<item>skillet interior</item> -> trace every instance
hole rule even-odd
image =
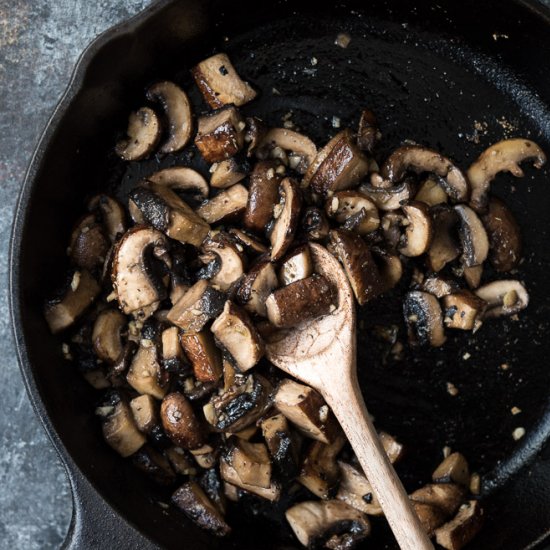
[[[170,78],[190,89],[189,67],[215,50],[226,50],[240,72],[264,93],[247,109],[275,125],[287,111],[320,145],[332,131],[331,117],[340,116],[342,125],[355,127],[360,109],[366,105],[378,114],[384,136],[381,156],[406,138],[440,149],[464,168],[489,144],[506,136],[525,135],[535,139],[550,153],[550,76],[544,69],[550,50],[549,24],[518,4],[485,1],[482,8],[469,1],[410,9],[407,2],[371,2],[367,11],[348,3],[321,14],[295,3],[277,2],[268,6],[245,2],[238,14],[224,10],[224,4],[188,1],[160,10],[143,24],[118,34],[94,54],[81,87],[63,116],[56,117],[57,128],[31,168],[32,196],[24,195],[15,236],[15,310],[22,317],[18,342],[24,342],[23,361],[33,376],[46,411],[67,452],[104,497],[147,536],[163,546],[198,548],[255,548],[269,528],[269,548],[295,547],[285,525],[276,525],[273,512],[249,508],[230,517],[237,534],[228,543],[213,540],[191,526],[176,512],[165,512],[156,502],[168,499],[105,446],[92,413],[97,396],[61,358],[60,343],[49,335],[40,311],[44,294],[60,277],[64,267],[64,252],[70,228],[83,208],[83,198],[105,187],[128,189],[146,172],[182,161],[194,164],[186,155],[157,160],[127,169],[110,154],[117,130],[124,127],[128,111],[142,105],[144,87],[156,78]],[[488,522],[474,548],[521,548],[537,539],[550,524],[550,497],[530,489],[527,465],[547,438],[550,428],[548,404],[549,371],[544,360],[550,350],[546,267],[549,259],[547,216],[550,198],[544,187],[549,170],[529,171],[524,181],[502,176],[495,188],[514,211],[524,232],[525,262],[521,270],[533,303],[519,321],[488,323],[474,336],[453,334],[442,350],[410,354],[405,363],[382,364],[383,348],[370,336],[372,324],[399,319],[398,304],[385,298],[361,313],[365,326],[358,338],[358,364],[367,402],[380,427],[398,435],[412,450],[399,472],[410,490],[428,478],[445,444],[465,453],[475,470],[485,475]],[[549,472],[542,454],[534,465],[536,485],[543,486]],[[345,51],[333,45],[337,32],[348,31],[353,41]],[[510,434],[520,424],[529,435],[516,445]],[[461,391],[454,399],[446,393],[446,381],[452,381]],[[472,141],[476,122],[482,124],[478,144]],[[512,405],[523,409],[518,418],[509,414]],[[507,372],[499,368],[504,361],[512,366]],[[191,98],[201,108],[197,92]],[[386,529],[376,526],[381,538]]]

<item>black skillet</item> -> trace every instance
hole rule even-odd
[[[380,157],[407,138],[442,150],[464,168],[490,143],[508,136],[530,136],[550,152],[550,13],[533,1],[445,1],[433,2],[381,1],[339,3],[331,8],[299,2],[207,2],[203,1],[161,2],[94,41],[80,60],[69,88],[46,129],[31,164],[20,196],[12,239],[11,258],[12,318],[21,366],[31,399],[68,471],[74,498],[74,514],[66,546],[70,548],[240,548],[297,548],[297,544],[275,510],[246,506],[229,516],[235,535],[223,542],[195,528],[178,512],[158,505],[169,498],[104,445],[93,412],[96,395],[61,356],[60,341],[50,336],[40,310],[45,293],[62,275],[69,229],[83,208],[84,198],[100,189],[123,190],[134,184],[144,167],[125,168],[110,153],[117,131],[124,127],[129,110],[142,105],[144,87],[156,78],[170,78],[191,89],[189,67],[214,51],[228,51],[239,71],[263,94],[244,111],[259,113],[275,126],[287,111],[320,145],[333,132],[332,116],[353,127],[363,106],[377,112],[384,136]],[[372,335],[372,325],[396,321],[397,304],[385,298],[361,312],[365,327],[359,335],[359,367],[366,398],[379,426],[399,436],[411,450],[399,472],[409,490],[427,480],[445,445],[464,452],[484,480],[482,496],[487,513],[486,527],[471,548],[490,550],[532,548],[550,532],[550,412],[549,263],[549,172],[529,169],[523,181],[502,175],[492,189],[506,200],[520,221],[525,239],[525,261],[519,273],[531,293],[531,304],[520,320],[488,323],[474,336],[454,333],[442,350],[410,353],[406,362],[384,362],[384,348]],[[387,530],[380,521],[375,527],[377,547],[395,547]],[[151,160],[146,168],[193,161],[184,156]],[[352,40],[347,50],[333,45],[339,32],[348,32]],[[517,426],[525,427],[527,435],[517,443],[510,434]],[[459,388],[459,396],[451,397],[445,389],[448,380]],[[514,405],[523,411],[515,417],[509,411]],[[194,93],[195,111],[203,108]]]

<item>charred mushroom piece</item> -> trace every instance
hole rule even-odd
[[[297,504],[288,509],[285,513],[286,518],[299,541],[307,548],[323,547],[328,548],[352,549],[370,534],[371,527],[367,515],[338,500],[330,500],[328,501],[308,501]]]
[[[500,272],[507,272],[517,267],[521,258],[522,246],[520,229],[512,213],[502,201],[494,196],[489,199],[487,213],[482,216],[482,220],[489,239],[489,259],[493,267]]]
[[[408,145],[396,149],[385,162],[381,170],[382,176],[394,183],[402,180],[406,173],[410,171],[419,174],[426,172],[435,174],[441,178],[439,182],[443,187],[445,191],[454,202],[462,202],[467,200],[469,191],[468,183],[462,171],[458,168],[447,158],[436,151],[416,145]]]
[[[296,471],[298,459],[299,450],[296,439],[291,431],[286,418],[281,414],[276,414],[265,419],[261,423],[261,430],[271,457],[278,469],[280,474],[289,477],[294,477],[298,472]]]
[[[98,358],[111,364],[116,363],[122,355],[124,350],[121,333],[126,325],[126,319],[124,315],[117,310],[111,309],[106,309],[99,314],[94,324],[92,335],[92,339],[94,350]]]
[[[403,239],[403,243],[399,248],[399,252],[404,255],[410,257],[420,256],[428,250],[432,241],[433,232],[432,223],[427,207],[422,203],[418,203],[413,201],[403,207],[402,209],[406,216],[407,222]]]
[[[271,128],[263,138],[260,144],[260,149],[271,151],[273,155],[278,150],[288,151],[288,158],[289,166],[300,174],[304,174],[315,158],[317,153],[317,149],[314,143],[306,136],[286,128]]]
[[[211,169],[212,173],[210,183],[214,188],[225,188],[230,187],[244,179],[247,174],[247,170],[234,159],[230,158],[222,161],[213,165]]]
[[[162,106],[167,120],[168,134],[167,140],[160,146],[160,153],[172,153],[181,150],[190,140],[193,129],[193,123],[191,107],[189,100],[185,92],[173,82],[163,81],[152,85],[147,91],[146,95],[148,100],[153,102],[157,102]]]
[[[101,194],[93,197],[88,204],[88,210],[99,213],[103,226],[111,243],[114,243],[126,230],[126,215],[123,207],[117,200],[105,194]]]
[[[204,441],[204,434],[198,421],[191,405],[184,395],[178,392],[173,392],[165,396],[161,404],[160,415],[163,428],[167,435],[175,445],[184,449],[196,449],[202,446]]]
[[[229,290],[231,286],[241,278],[245,271],[244,257],[236,243],[229,235],[221,232],[206,240],[202,248],[205,255],[205,259],[213,260],[217,265],[217,271],[209,276],[211,285],[218,288],[223,291]]]
[[[456,259],[460,253],[460,248],[456,242],[454,233],[459,220],[457,213],[454,209],[444,206],[437,206],[431,209],[432,218],[433,236],[430,246],[427,252],[427,262],[429,269],[435,272],[439,272],[450,262]]]
[[[172,323],[187,332],[200,332],[209,321],[216,318],[222,310],[225,299],[224,294],[214,288],[204,279],[199,281],[188,290],[174,305],[167,315],[167,319]]]
[[[279,192],[279,203],[275,206],[273,211],[274,223],[270,234],[271,250],[271,261],[279,261],[284,255],[288,249],[293,239],[296,232],[299,220],[302,201],[300,189],[297,183],[293,180],[289,178],[284,178],[280,185]]]
[[[231,387],[219,395],[214,395],[204,407],[203,412],[208,423],[218,430],[223,432],[236,433],[246,428],[256,422],[270,405],[271,384],[263,377],[251,374],[244,377],[239,375]]]
[[[69,247],[71,259],[77,267],[93,271],[104,263],[110,247],[110,243],[101,224],[97,222],[94,215],[87,215],[81,220],[73,230],[71,235]]]
[[[340,481],[336,498],[342,501],[365,514],[379,516],[383,515],[382,509],[373,491],[372,487],[364,475],[362,471],[342,461],[338,461],[338,465],[340,469]]]
[[[309,246],[306,244],[297,247],[293,250],[283,259],[282,264],[279,270],[279,279],[282,285],[288,285],[299,280],[302,280],[312,276],[314,268],[310,252]]]
[[[209,499],[197,482],[193,481],[187,481],[178,489],[173,494],[171,499],[173,504],[183,511],[196,525],[211,532],[217,536],[227,536],[231,531],[220,512]]]
[[[241,372],[245,372],[256,365],[263,355],[265,351],[263,341],[251,321],[248,315],[245,311],[228,300],[225,304],[223,311],[214,322],[211,327],[211,331],[224,348],[228,351],[235,360],[238,367]]]
[[[459,235],[462,247],[462,254],[464,265],[470,267],[480,265],[486,260],[489,250],[489,242],[487,234],[482,222],[476,213],[469,207],[465,205],[458,205],[454,207],[460,219],[460,224]]]
[[[432,474],[432,480],[436,483],[455,483],[464,487],[468,487],[470,480],[469,468],[466,460],[461,453],[455,452],[445,458]]]
[[[443,321],[443,315],[438,301],[436,297],[426,292],[418,291],[411,291],[406,296],[403,306],[405,321],[408,329],[409,339],[413,344],[424,345],[428,344],[433,347],[440,347],[445,342],[446,338],[444,334]]]
[[[192,168],[181,166],[174,166],[156,172],[147,177],[147,180],[158,186],[164,187],[168,187],[169,189],[197,195],[201,199],[207,199],[209,192],[209,187],[207,182],[201,174]]]
[[[302,385],[289,379],[284,379],[280,384],[274,396],[274,404],[277,410],[281,413],[301,431],[306,436],[326,444],[333,443],[340,433],[339,426],[332,412],[320,394],[309,386]]]
[[[99,294],[101,290],[97,282],[87,270],[80,271],[76,270],[68,277],[66,287],[54,298],[51,299],[45,304],[44,315],[51,332],[56,334],[71,326],[87,309],[93,302]]]
[[[161,133],[161,129],[157,115],[153,110],[147,107],[142,107],[136,112],[130,113],[127,131],[127,139],[120,140],[116,145],[115,150],[118,156],[124,160],[129,161],[134,161],[142,159],[152,153],[160,139]]]
[[[354,187],[369,171],[369,165],[368,161],[356,144],[352,132],[347,128],[336,135],[322,150],[318,152],[314,160],[310,165],[302,181],[302,186],[311,186],[314,191],[325,197],[329,191],[333,192]]]
[[[196,379],[202,382],[216,382],[220,379],[222,372],[222,364],[220,352],[216,347],[212,335],[208,329],[201,332],[195,333],[180,334],[180,338],[181,344],[187,356],[193,367],[194,375]]]
[[[489,283],[479,288],[475,292],[476,295],[487,303],[487,310],[485,311],[484,318],[490,318],[513,315],[526,308],[529,302],[529,296],[524,286],[518,280],[501,280]]]
[[[266,246],[255,237],[246,232],[236,228],[231,228],[228,233],[233,237],[234,237],[238,244],[240,244],[244,247],[248,248],[252,253],[257,254],[263,254],[268,251],[268,247]]]
[[[128,403],[117,392],[112,392],[104,403],[96,409],[96,414],[101,417],[103,435],[107,443],[117,452],[123,457],[127,457],[133,454],[145,444],[146,440],[145,436],[140,432],[136,426]]]
[[[204,98],[211,108],[215,109],[230,104],[240,106],[252,100],[256,97],[256,93],[249,84],[241,79],[227,55],[222,52],[202,61],[191,70],[196,83]]]
[[[157,399],[162,399],[166,393],[167,389],[160,384],[161,376],[161,369],[158,358],[157,350],[153,341],[144,339],[140,343],[140,345],[132,361],[126,377],[127,381],[138,393],[151,395]]]
[[[361,185],[360,190],[378,209],[385,211],[391,211],[399,209],[411,199],[412,193],[412,185],[406,180],[395,186],[387,187],[377,186],[372,183]],[[375,182],[377,178],[381,178],[378,174],[373,174],[370,181]]]
[[[346,230],[339,229],[330,231],[329,236],[330,240],[328,248],[331,253],[337,257],[344,267],[347,276],[359,305],[363,305],[368,301],[381,293],[384,288],[384,284],[374,260],[366,243],[361,237]]]
[[[171,327],[162,331],[161,338],[162,360],[162,365],[167,372],[181,373],[185,368],[187,366],[185,356],[181,344],[180,345],[179,331],[177,327]]]
[[[167,297],[167,291],[162,279],[163,274],[160,264],[167,261],[166,252],[168,244],[164,234],[152,228],[138,226],[129,230],[116,245],[113,256],[112,281],[119,305],[124,313],[140,317],[150,316],[158,308],[159,302]]]
[[[410,496],[412,500],[433,506],[442,510],[447,517],[454,515],[457,511],[462,503],[467,490],[462,486],[452,483],[437,483],[435,484],[429,484],[413,492]]]
[[[481,324],[481,320],[487,305],[486,302],[468,290],[461,290],[461,291],[450,293],[443,298],[443,303],[445,310],[444,324],[447,328],[451,328],[465,330],[476,330]]]
[[[420,289],[435,296],[436,298],[440,299],[447,295],[460,290],[460,288],[457,282],[451,279],[443,278],[439,276],[431,276],[433,277],[428,277],[421,283]]]
[[[148,183],[137,187],[129,194],[129,199],[140,211],[145,221],[158,230],[164,232],[167,236],[183,243],[187,243],[199,247],[204,240],[210,229],[209,225],[196,213],[173,191],[169,187],[157,184]]]
[[[141,449],[136,452],[132,457],[132,461],[133,465],[143,472],[160,485],[169,486],[175,482],[176,476],[167,458],[148,445],[144,445]]]
[[[446,519],[445,513],[439,508],[433,505],[413,500],[411,504],[416,513],[421,524],[429,537],[432,537],[436,529],[442,525]]]
[[[375,145],[381,139],[382,135],[378,127],[378,123],[376,117],[373,112],[368,109],[362,111],[359,123],[357,137],[357,144],[360,149],[369,153],[372,153]]]
[[[546,161],[546,155],[535,142],[522,138],[502,140],[486,149],[470,167],[467,173],[472,190],[470,204],[474,210],[481,212],[485,210],[488,202],[488,193],[491,181],[500,172],[506,171],[517,177],[523,177],[524,173],[518,164],[526,160],[533,160],[536,168],[542,168]]]
[[[210,224],[214,224],[219,223],[233,219],[239,218],[246,208],[248,199],[248,191],[242,184],[236,184],[224,190],[198,208],[197,213],[203,220]]]
[[[440,183],[440,178],[436,179],[433,177],[429,177],[421,184],[414,198],[415,201],[422,202],[430,207],[442,204],[446,204],[448,201],[448,196],[444,189]]]
[[[345,223],[349,218],[364,210],[364,214],[359,223],[355,224],[354,231],[361,235],[365,235],[374,231],[380,226],[380,220],[376,206],[364,194],[357,191],[340,191],[327,198],[325,209],[328,216],[334,219],[341,224]]]
[[[267,489],[271,488],[272,480],[272,468],[270,459],[266,445],[262,443],[252,443],[239,439],[237,439],[224,457],[224,459],[236,472],[240,479],[244,484]]]
[[[330,229],[329,223],[323,211],[316,207],[308,207],[304,212],[301,223],[302,229],[305,233],[308,239],[312,241],[319,241],[323,240],[328,236]]]
[[[435,534],[437,543],[444,548],[448,550],[459,550],[473,539],[482,527],[484,519],[484,513],[478,501],[471,500],[461,507],[456,517],[451,521],[436,529]]]
[[[197,134],[195,138],[195,144],[205,160],[210,163],[216,163],[235,156],[242,148],[244,144],[244,134],[245,122],[237,109],[231,105],[199,118]]]
[[[282,178],[276,171],[277,167],[279,166],[278,162],[271,160],[264,160],[258,162],[254,167],[250,177],[249,192],[245,215],[243,221],[244,225],[251,230],[259,233],[263,233],[267,225],[272,220],[273,209],[278,202],[279,194],[279,188]]]
[[[236,297],[238,301],[248,312],[259,315],[263,317],[267,317],[266,300],[271,293],[278,285],[278,281],[274,266],[268,259],[262,261],[258,261],[249,271],[244,277],[238,289]]]
[[[281,328],[288,328],[302,324],[328,314],[336,308],[334,293],[327,279],[320,275],[315,274],[310,277],[296,281],[278,289],[269,295],[265,303],[268,318],[273,326]]]
[[[136,426],[142,432],[146,434],[150,434],[156,426],[160,425],[158,402],[150,395],[144,394],[135,398],[130,401],[130,406]]]

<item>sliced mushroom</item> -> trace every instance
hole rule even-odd
[[[495,197],[491,197],[488,202],[488,208],[486,213],[481,218],[489,239],[489,259],[493,267],[500,272],[506,272],[510,271],[516,267],[521,259],[522,246],[520,229],[512,213],[504,203],[499,199]]]
[[[200,117],[198,123],[198,130],[195,140],[195,144],[202,156],[207,162],[214,163],[223,161],[232,157],[238,153],[242,148],[244,144],[244,134],[245,122],[236,107],[232,105],[218,110],[210,114]]]
[[[168,135],[166,141],[160,146],[160,153],[173,153],[182,149],[190,140],[193,129],[193,121],[191,108],[189,100],[185,92],[173,82],[163,81],[152,85],[147,91],[146,95],[148,100],[154,102],[158,102],[163,108],[167,121]]]
[[[210,229],[209,225],[196,213],[173,191],[168,186],[150,183],[146,183],[135,188],[129,195],[129,199],[140,211],[144,220],[158,230],[164,232],[167,236],[183,243],[187,243],[199,247],[204,240]]]
[[[154,481],[160,485],[168,486],[173,484],[176,480],[176,476],[167,458],[148,445],[145,445],[132,455],[132,464],[147,475]]]
[[[314,268],[310,252],[309,246],[306,244],[297,247],[286,255],[287,256],[282,260],[282,264],[279,270],[279,280],[282,285],[287,285],[300,280],[305,279],[313,275]]]
[[[368,301],[381,293],[384,289],[384,285],[376,264],[365,241],[358,235],[352,233],[346,230],[338,229],[330,231],[329,236],[330,240],[328,248],[331,253],[337,257],[344,267],[347,276],[359,305],[363,305]]]
[[[164,234],[152,228],[138,226],[129,230],[116,245],[113,256],[112,281],[119,305],[124,313],[142,317],[152,314],[158,308],[159,302],[167,297],[167,291],[162,281],[162,271],[159,265],[162,261],[166,262],[166,252],[168,244]]]
[[[487,303],[487,309],[484,314],[484,318],[490,318],[513,315],[526,308],[529,302],[529,296],[523,284],[516,280],[499,280],[487,284],[479,288],[475,292],[476,295]]]
[[[471,500],[461,507],[456,517],[451,521],[436,529],[435,534],[437,543],[444,548],[448,550],[459,550],[473,539],[482,527],[484,520],[484,513],[478,501]]]
[[[435,272],[439,272],[450,262],[456,259],[460,253],[460,248],[456,241],[455,232],[459,219],[455,210],[445,206],[436,206],[431,209],[433,233],[433,238],[427,253],[427,263],[430,270]]]
[[[418,517],[418,518],[428,537],[433,537],[434,531],[444,523],[446,519],[444,512],[436,506],[412,500],[411,504]]]
[[[180,373],[184,370],[187,364],[181,344],[180,345],[179,331],[178,327],[170,327],[162,331],[161,338],[162,360],[162,364],[165,370],[169,372]]]
[[[336,308],[334,292],[326,278],[317,274],[305,279],[301,279],[278,289],[269,295],[265,303],[268,319],[273,326],[280,328],[288,328],[312,321],[317,318],[328,314]]]
[[[267,134],[268,128],[260,118],[254,116],[246,118],[245,141],[248,145],[247,152],[247,156],[250,157],[257,149],[263,140],[264,136]]]
[[[127,457],[133,454],[145,444],[146,440],[145,436],[140,432],[135,424],[129,405],[118,392],[112,392],[107,398],[96,410],[96,414],[101,417],[103,435],[107,443],[117,452],[123,457]]]
[[[440,184],[440,178],[436,179],[433,177],[428,177],[420,186],[414,198],[415,201],[423,202],[430,207],[442,204],[446,204],[448,201],[448,196],[444,189]]]
[[[297,504],[288,509],[285,513],[286,518],[300,543],[309,548],[353,548],[370,534],[371,527],[367,515],[338,500],[330,500],[328,501],[306,501]]]
[[[535,142],[522,138],[515,138],[501,141],[489,147],[480,156],[469,168],[467,174],[472,190],[470,204],[473,209],[479,212],[483,211],[487,208],[490,184],[494,177],[500,172],[506,171],[517,177],[523,177],[524,173],[518,164],[526,160],[533,160],[536,168],[542,168],[546,161],[546,155]]]
[[[462,454],[457,452],[454,452],[445,458],[432,474],[432,480],[436,483],[455,483],[467,488],[469,486],[470,478],[468,463]]]
[[[332,412],[320,394],[309,386],[302,385],[289,379],[284,379],[280,384],[274,396],[274,404],[277,410],[298,428],[300,432],[309,437],[326,444],[330,444],[337,438],[340,431],[338,424]]]
[[[311,186],[316,193],[325,196],[330,191],[335,192],[353,187],[369,172],[369,165],[368,161],[356,144],[352,132],[348,128],[339,133],[321,150],[317,154],[314,160],[310,165],[302,181],[302,186]]]
[[[480,265],[486,260],[489,250],[489,242],[487,234],[482,222],[476,213],[469,207],[465,205],[456,205],[454,208],[458,215],[460,220],[459,236],[462,247],[462,254],[464,265],[470,267]]]
[[[171,499],[172,503],[180,509],[198,526],[211,532],[217,536],[227,536],[231,531],[220,512],[209,499],[197,482],[193,481],[187,481],[178,489],[173,494]]]
[[[256,97],[256,93],[249,84],[241,79],[227,55],[223,53],[219,53],[202,61],[191,70],[196,83],[204,98],[211,108],[215,109],[228,104],[232,104],[240,106],[252,100]]]
[[[215,262],[217,267],[216,273],[210,275],[210,281],[211,285],[224,291],[229,290],[232,285],[241,278],[245,271],[244,257],[235,241],[227,234],[221,232],[206,240],[202,248],[206,257]]]
[[[150,340],[143,340],[140,342],[140,346],[133,358],[126,377],[127,381],[138,393],[151,395],[157,399],[162,399],[166,393],[167,389],[160,383],[161,377],[161,369],[155,344]]]
[[[340,481],[336,498],[342,501],[356,509],[366,514],[378,516],[384,515],[382,509],[378,501],[370,484],[364,475],[363,472],[351,465],[338,460],[338,465],[340,469]]]
[[[149,435],[155,427],[160,424],[158,402],[150,395],[145,394],[134,398],[130,402],[130,406],[136,426],[142,432]]]
[[[215,449],[210,445],[206,444],[198,448],[190,451],[199,467],[207,470],[212,468],[217,464],[219,452]]]
[[[162,425],[166,434],[176,446],[186,449],[195,449],[201,447],[204,442],[204,434],[191,405],[184,395],[178,392],[173,392],[165,396],[161,405],[160,414]]]
[[[71,260],[77,267],[91,271],[103,265],[110,247],[110,243],[101,224],[97,222],[94,215],[86,215],[76,226],[73,230],[71,235],[69,247]]]
[[[268,251],[268,247],[266,246],[255,237],[244,231],[234,228],[229,229],[229,234],[233,236],[236,240],[238,244],[240,244],[244,247],[248,248],[252,253],[257,254],[263,254]]]
[[[382,292],[387,292],[396,286],[399,282],[403,274],[403,266],[400,257],[392,252],[382,248],[373,246],[371,249],[372,254],[376,263],[382,282]]]
[[[382,137],[381,133],[378,127],[378,123],[376,117],[373,112],[368,109],[363,109],[359,122],[357,137],[357,144],[360,149],[369,153],[372,153],[375,145]]]
[[[402,238],[401,228],[405,218],[402,213],[394,212],[387,212],[382,217],[380,226],[382,231],[383,237],[386,244],[390,249],[395,249],[400,245]]]
[[[268,258],[257,262],[244,277],[240,284],[236,297],[239,303],[249,312],[263,317],[267,317],[266,299],[278,285],[278,281],[275,268]]]
[[[410,496],[412,500],[437,507],[442,510],[447,517],[454,515],[462,503],[467,490],[464,487],[454,483],[437,483],[435,484],[429,484],[413,492]]]
[[[211,169],[212,174],[210,180],[211,185],[216,188],[227,188],[239,182],[245,178],[247,174],[247,170],[233,158],[229,158],[213,165]]]
[[[278,468],[279,474],[292,478],[298,473],[297,468],[299,449],[296,439],[291,431],[286,418],[281,414],[275,414],[261,421],[262,436],[265,440],[269,452],[274,463]]]
[[[447,295],[460,290],[460,288],[456,281],[438,276],[431,276],[433,277],[428,277],[421,283],[420,289],[433,295],[437,298],[440,299]]]
[[[199,479],[199,483],[209,498],[218,509],[225,515],[226,510],[226,500],[223,491],[223,483],[217,469],[215,468],[211,468],[206,470]]]
[[[395,437],[383,431],[378,432],[378,437],[391,464],[395,464],[401,460],[405,452],[404,445],[398,441]]]
[[[223,432],[236,433],[255,423],[270,405],[271,384],[264,377],[254,374],[243,376],[239,375],[232,386],[218,395],[213,396],[203,409],[206,420],[216,429]]]
[[[286,128],[272,128],[266,133],[261,142],[259,147],[265,150],[274,151],[278,148],[289,152],[288,159],[290,167],[299,173],[304,174],[315,158],[317,153],[317,149],[314,143],[309,138],[304,135]]]
[[[451,328],[465,330],[476,330],[481,324],[481,320],[487,305],[486,302],[468,290],[461,290],[461,291],[450,293],[443,298],[443,303],[445,310],[444,324],[447,328]]]
[[[308,239],[312,241],[319,241],[323,240],[328,236],[330,229],[329,223],[323,211],[316,207],[309,207],[305,209],[302,219],[301,226]]]
[[[94,324],[92,335],[92,339],[94,350],[98,358],[111,364],[116,363],[123,354],[124,348],[121,336],[122,331],[126,325],[126,317],[116,309],[106,309],[99,314]]]
[[[173,190],[185,192],[197,195],[201,199],[207,199],[209,192],[209,187],[205,178],[198,172],[192,168],[181,166],[173,166],[156,172],[147,177],[147,180],[159,186],[164,186]]]
[[[116,145],[115,151],[120,158],[127,161],[134,161],[142,159],[152,153],[159,141],[161,136],[161,129],[157,115],[153,110],[147,107],[142,107],[136,112],[131,113],[129,117],[127,132],[127,138],[119,141]]]
[[[66,286],[59,292],[57,296],[47,301],[44,310],[45,319],[52,333],[56,334],[71,326],[87,309],[93,302],[99,294],[101,289],[98,283],[87,270],[80,271],[76,270],[69,275]]]
[[[256,365],[264,354],[265,350],[263,342],[261,338],[246,312],[228,300],[225,304],[223,311],[214,322],[211,327],[211,331],[224,348],[228,351],[235,360],[238,367],[241,372],[245,372]]]
[[[436,151],[418,145],[408,145],[396,149],[385,162],[381,169],[382,176],[395,183],[402,180],[406,173],[410,171],[419,174],[426,172],[432,173],[440,177],[439,183],[454,202],[462,202],[467,200],[469,192],[468,183],[462,171],[458,168],[447,158]]]
[[[195,378],[201,382],[217,382],[220,378],[222,374],[222,364],[220,351],[216,347],[211,333],[208,329],[197,333],[188,333],[180,335],[181,344],[187,357],[192,364]]]
[[[428,344],[434,347],[440,347],[445,342],[446,338],[444,334],[443,321],[443,315],[438,301],[436,297],[426,292],[418,291],[412,291],[407,294],[403,304],[403,308],[405,320],[408,329],[409,339],[413,344],[424,345]]]
[[[406,180],[396,185],[389,187],[383,187],[370,184],[363,184],[358,190],[372,201],[377,208],[384,211],[392,211],[401,208],[403,204],[407,203],[412,196],[412,186],[410,182]],[[381,177],[375,173],[371,178],[372,182]]]
[[[242,184],[236,184],[222,191],[198,208],[197,213],[203,220],[210,224],[214,224],[239,218],[246,208],[248,199],[248,191]]]
[[[479,287],[483,273],[483,265],[477,265],[469,267],[465,266],[462,266],[462,275],[467,284],[470,289],[475,289]]]
[[[263,443],[251,443],[238,438],[233,443],[228,452],[225,454],[224,459],[236,472],[240,479],[244,484],[267,489],[271,486],[272,480],[272,468],[270,459],[266,445]]]
[[[270,234],[271,250],[271,261],[279,261],[284,255],[288,249],[294,237],[299,221],[302,199],[300,189],[297,183],[290,178],[284,178],[280,184],[279,193],[279,203],[275,206],[273,211],[274,223]]]
[[[364,214],[361,219],[360,223],[354,224],[354,231],[361,235],[365,235],[374,231],[379,228],[380,220],[377,208],[364,194],[357,191],[340,191],[327,198],[325,209],[328,216],[334,219],[341,224],[345,223],[349,218],[364,210]]]
[[[126,231],[126,215],[123,207],[116,199],[104,194],[94,196],[88,204],[88,210],[99,212],[101,220],[107,235],[112,244]]]
[[[197,471],[196,467],[192,462],[187,452],[179,447],[173,446],[164,451],[165,454],[176,473],[187,476],[190,475],[196,475]]]
[[[419,256],[428,250],[432,241],[433,232],[432,223],[427,207],[422,203],[418,203],[413,201],[402,207],[402,209],[407,219],[407,223],[401,246],[399,248],[399,252],[404,255],[410,257],[414,257]]]

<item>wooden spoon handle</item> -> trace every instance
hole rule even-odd
[[[433,546],[420,523],[403,486],[388,458],[380,442],[376,431],[371,421],[356,378],[354,375],[351,380],[344,377],[337,381],[333,380],[329,388],[325,387],[324,396],[340,423],[371,485],[401,550],[433,550]]]

